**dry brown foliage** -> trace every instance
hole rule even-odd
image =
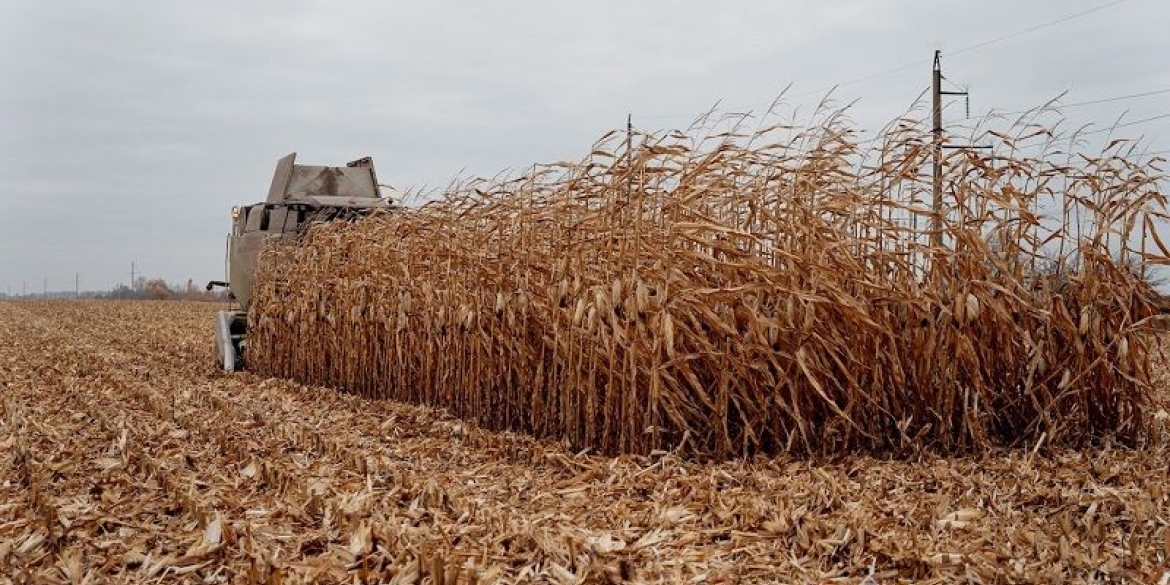
[[[951,453],[1026,443],[1077,445],[1110,437],[1130,445],[1140,440],[1149,387],[1149,289],[1140,275],[1155,240],[1153,221],[1166,213],[1155,167],[1135,163],[1121,141],[1095,156],[1060,151],[1046,130],[1020,125],[1016,134],[990,133],[1000,155],[956,150],[947,156],[941,233],[931,233],[930,135],[904,120],[873,141],[859,144],[837,113],[807,127],[780,124],[749,131],[636,134],[609,133],[581,161],[537,167],[519,177],[459,183],[439,201],[358,222],[317,226],[302,243],[269,251],[252,310],[248,360],[259,372],[378,397],[440,406],[490,428],[516,430],[609,454],[681,450],[719,458],[756,453],[909,452],[922,446]],[[1039,155],[1021,154],[1039,140]]]

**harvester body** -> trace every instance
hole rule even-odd
[[[256,267],[264,247],[274,240],[300,234],[316,223],[365,215],[375,210],[389,208],[389,202],[380,195],[372,159],[367,157],[350,162],[344,167],[301,165],[295,164],[296,152],[279,160],[266,201],[234,208],[232,212],[232,226],[227,245],[227,282],[210,282],[208,287],[227,286],[230,296],[238,306],[218,313],[216,323],[216,340],[217,360],[223,369],[232,371],[243,368],[246,345],[247,312],[251,301]]]

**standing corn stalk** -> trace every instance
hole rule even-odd
[[[575,446],[610,453],[678,449],[718,457],[784,452],[819,454],[851,450],[896,451],[919,445],[950,453],[1037,442],[1074,446],[1109,437],[1126,443],[1140,439],[1149,386],[1148,287],[1138,271],[1118,260],[1116,233],[1129,234],[1140,220],[1143,234],[1166,210],[1155,169],[1131,162],[1118,149],[1080,159],[959,154],[948,159],[943,179],[961,212],[940,217],[942,236],[932,246],[920,236],[920,172],[930,160],[929,135],[901,124],[862,150],[834,113],[808,127],[770,126],[753,133],[607,135],[581,163],[536,167],[520,178],[455,185],[441,201],[347,225],[314,228],[301,245],[272,249],[261,268],[251,332],[253,360],[261,373],[343,388],[366,396],[432,404],[490,427],[566,439]],[[1042,278],[1035,260],[1059,254],[1056,273]],[[1120,249],[1147,259],[1166,260],[1129,247],[1127,238]],[[1086,225],[1066,223],[1084,212],[1092,218]]]

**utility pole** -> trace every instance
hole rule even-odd
[[[632,195],[633,174],[632,159],[632,134],[633,130],[632,121],[632,112],[627,116],[626,137],[626,162],[627,166],[626,171],[628,175],[627,184],[627,206],[629,203],[629,199]]]
[[[930,244],[933,250],[942,246],[942,148],[943,138],[941,97],[942,93],[941,83],[942,77],[939,51],[935,49],[932,74],[932,120],[933,150],[932,219]]]
[[[960,145],[944,143],[944,132],[942,114],[942,95],[969,96],[968,91],[944,91],[941,86],[943,77],[941,68],[940,51],[935,49],[932,72],[932,124],[933,144],[932,221],[930,243],[933,250],[940,250],[943,243],[943,231],[942,227],[944,214],[942,185],[943,179],[943,149],[989,149],[991,146]]]
[[[75,299],[80,299],[79,272],[75,272]]]

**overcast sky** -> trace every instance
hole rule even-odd
[[[128,280],[132,260],[144,274],[174,282],[220,278],[231,205],[263,200],[277,159],[292,150],[306,164],[340,164],[362,155],[374,156],[380,179],[400,188],[445,186],[456,174],[483,174],[582,156],[603,132],[623,125],[628,112],[641,127],[680,127],[718,101],[733,111],[769,101],[791,82],[794,105],[813,106],[825,88],[926,59],[913,67],[837,89],[841,100],[861,98],[853,113],[860,126],[873,130],[900,113],[929,83],[930,53],[941,47],[947,78],[970,88],[972,113],[1034,106],[1067,90],[1066,103],[1170,89],[1170,4],[1162,0],[1128,0],[1058,24],[1003,38],[1107,3],[1111,0],[872,1],[808,2],[611,1],[569,2],[146,1],[90,2],[0,1],[0,292],[49,289],[71,289],[77,272],[85,289],[104,289]],[[1170,94],[1067,109],[1073,121],[1109,124],[1122,114],[1134,121],[1170,112]],[[1170,150],[1170,118],[1126,128],[1149,139],[1151,150]],[[953,51],[997,39],[994,43],[948,56]]]

